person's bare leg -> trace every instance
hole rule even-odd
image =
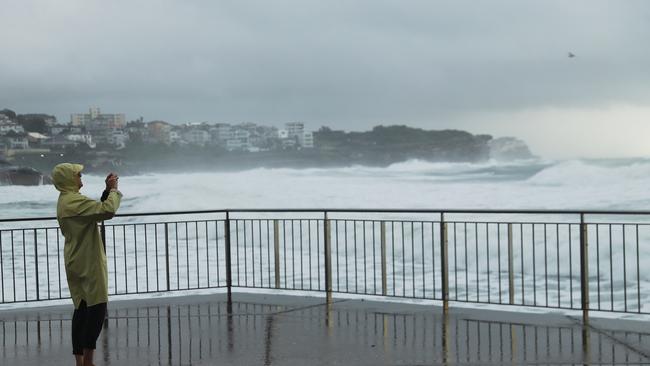
[[[94,366],[93,359],[94,353],[94,349],[90,349],[84,348],[83,351],[83,366]]]
[[[74,355],[75,357],[76,366],[84,366],[83,355]]]

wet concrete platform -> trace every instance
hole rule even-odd
[[[439,306],[335,298],[329,306],[324,298],[261,294],[234,293],[231,302],[222,294],[114,301],[109,303],[109,318],[98,342],[95,365],[427,365],[438,364],[461,365],[499,365],[503,364],[570,365],[650,364],[650,321],[592,319],[588,327],[583,327],[579,320],[562,314],[543,314],[458,308],[452,307],[445,317]],[[0,311],[0,365],[72,365],[70,334],[71,305]]]

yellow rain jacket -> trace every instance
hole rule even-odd
[[[63,163],[56,166],[52,172],[52,179],[55,186],[60,193],[57,206],[57,219],[62,232],[65,238],[64,255],[68,286],[75,308],[78,308],[82,300],[86,301],[87,306],[91,306],[108,301],[108,277],[106,256],[97,222],[112,218],[119,207],[122,195],[117,191],[112,191],[104,202],[96,201],[84,196],[80,193],[74,176],[83,170],[83,166],[78,164]]]

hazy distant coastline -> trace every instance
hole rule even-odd
[[[528,159],[534,157],[524,142],[514,138],[494,138],[489,135],[474,135],[468,132],[456,130],[429,131],[405,126],[377,126],[373,130],[364,132],[346,132],[322,128],[314,133],[314,148],[277,148],[264,151],[229,151],[218,146],[209,145],[201,146],[187,145],[132,143],[119,150],[111,150],[98,147],[94,149],[81,148],[77,146],[45,154],[20,156],[15,159],[16,164],[27,166],[46,172],[57,163],[72,160],[85,164],[87,173],[102,173],[108,170],[116,170],[123,174],[135,174],[165,172],[215,171],[237,171],[258,168],[313,168],[342,167],[354,165],[381,167],[414,159],[432,162],[459,162],[478,163],[492,159],[503,160]]]

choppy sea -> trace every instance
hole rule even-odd
[[[555,160],[534,160],[507,162],[490,161],[480,164],[409,161],[382,168],[360,166],[320,169],[258,169],[236,172],[207,172],[121,176],[119,189],[124,194],[120,212],[127,213],[252,208],[446,209],[638,210],[650,210],[650,159]],[[627,229],[628,240],[617,244],[616,239],[604,243],[603,256],[617,257],[602,266],[627,258],[629,283],[622,284],[612,272],[602,274],[602,304],[614,307],[626,306],[643,308],[649,290],[650,273],[636,270],[636,256],[642,269],[650,262],[650,228],[642,225],[638,242],[634,242],[634,226],[623,229],[594,228],[604,236],[612,234],[617,237]],[[499,228],[486,225],[488,246],[457,247],[453,255],[492,256],[492,272],[482,264],[463,266],[462,259],[453,266],[457,298],[486,295],[484,291],[503,295],[501,277],[494,277],[495,266],[504,262],[495,256],[501,239],[494,234]],[[539,257],[532,262],[549,267],[556,272],[534,273],[524,261],[516,263],[522,293],[532,286],[528,279],[547,281],[539,296],[547,296],[546,302],[563,301],[563,306],[574,300],[579,301],[579,290],[564,284],[576,265],[577,256],[566,259],[570,247],[563,244],[554,253],[551,249],[548,263]],[[389,286],[396,295],[422,288],[422,295],[433,296],[435,291],[432,282],[441,280],[435,272],[435,251],[400,249],[399,240],[390,260],[397,264],[401,274]],[[57,193],[53,186],[20,187],[3,185],[0,189],[0,219],[55,216]],[[17,297],[23,296],[21,284],[32,280],[30,265],[34,266],[34,255],[28,250],[20,258],[24,264],[9,263],[12,253],[8,243],[9,228],[39,226],[35,223],[2,223],[2,275],[7,279],[18,271]],[[203,269],[202,260],[214,259],[207,248],[207,258],[203,258],[202,229],[188,235],[197,242],[196,252],[177,253],[180,257],[174,279],[179,287],[196,279],[196,286],[210,284],[210,270],[190,272],[190,259]],[[378,282],[365,274],[362,282],[357,281],[360,267],[376,266],[377,259],[361,259],[362,249],[377,249],[374,243],[369,247],[335,253],[336,269],[349,271],[345,279],[346,290],[354,274],[354,286],[372,284],[374,292]],[[129,243],[124,251],[107,249],[110,271],[118,271],[122,262],[127,272],[143,266],[135,261],[135,254],[142,253],[141,243]],[[434,224],[390,230],[407,237],[401,244],[421,238],[422,249],[434,242],[423,239],[435,230]],[[262,274],[270,272],[271,258],[258,252],[257,257],[244,245],[242,257],[250,257],[251,268],[259,268],[257,281],[270,281]],[[82,193],[97,199],[102,193],[104,176],[84,175]],[[578,233],[552,224],[544,233],[565,241]],[[110,290],[119,293],[127,286],[127,279],[113,275]],[[160,276],[152,266],[137,284],[144,286],[146,281],[160,282]],[[459,241],[477,235],[479,227],[453,235]],[[576,217],[538,218],[551,222],[575,222]],[[5,281],[2,293],[9,299],[15,295],[14,288]],[[371,235],[377,228],[355,227],[353,232]],[[309,252],[292,256],[290,268],[301,258],[306,261]],[[298,278],[319,285],[323,278],[303,276]],[[220,236],[219,231],[205,225],[206,236]],[[283,280],[285,285],[296,279],[295,268]],[[494,279],[488,290],[480,288],[490,276]],[[309,264],[319,269],[322,264],[309,257]],[[528,258],[531,253],[523,247],[519,256]],[[523,228],[514,237],[532,234]],[[252,234],[261,237],[265,230],[259,228]],[[648,222],[646,217],[634,217],[642,223]],[[34,295],[30,289],[24,291],[27,298]],[[608,222],[608,217],[598,217],[593,219]],[[414,215],[408,219],[427,221]],[[130,223],[147,221],[131,218]],[[481,221],[481,217],[473,216],[468,219]],[[160,261],[159,255],[154,254],[153,261]],[[624,245],[628,254],[621,254]]]

